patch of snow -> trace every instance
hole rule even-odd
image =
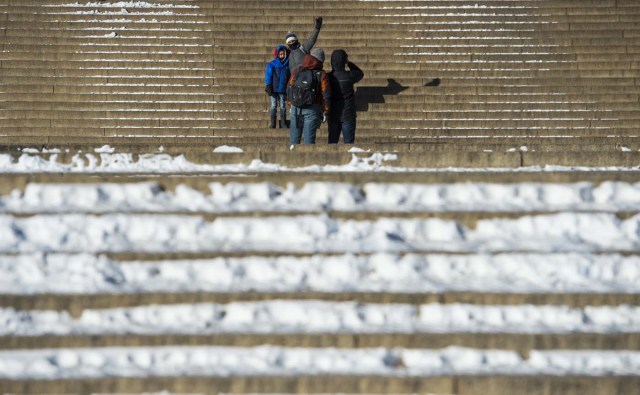
[[[635,375],[640,369],[640,352],[630,351],[532,351],[528,360],[523,359],[516,351],[486,350],[452,347],[438,350],[366,348],[359,349],[313,348],[292,348],[265,346],[251,348],[229,347],[136,347],[122,348],[112,347],[84,349],[0,351],[0,379],[79,379],[124,376],[130,377],[221,376],[321,376],[342,375],[346,372],[358,376],[401,376],[418,377],[448,375],[544,375],[613,376]]]
[[[111,153],[115,152],[115,148],[113,148],[108,145],[103,145],[102,147],[94,149],[94,152],[99,153]]]
[[[333,219],[324,215],[275,216],[266,218],[246,217],[218,217],[210,222],[199,215],[141,214],[108,214],[99,216],[79,214],[35,215],[23,218],[0,214],[0,252],[7,253],[48,251],[53,252],[153,252],[157,253],[180,252],[221,252],[236,251],[295,253],[352,253],[429,251],[434,252],[498,253],[510,251],[550,252],[634,252],[640,248],[640,214],[621,220],[615,214],[595,213],[560,213],[503,219],[495,218],[478,220],[475,228],[470,228],[455,220],[445,220],[437,218],[417,219],[384,218],[372,220]],[[295,235],[296,243],[292,243],[283,235]]]
[[[640,183],[606,181],[599,184],[584,182],[568,184],[522,183],[505,184],[487,183],[424,184],[404,183],[366,183],[362,185],[343,183],[309,182],[299,187],[292,184],[281,186],[270,183],[225,183],[213,182],[209,184],[210,193],[204,193],[185,185],[178,185],[173,191],[165,191],[155,182],[132,183],[68,184],[62,183],[48,184],[28,183],[22,191],[17,190],[7,195],[0,195],[0,213],[58,213],[73,212],[80,213],[147,212],[151,213],[160,211],[181,212],[235,213],[250,212],[438,212],[554,212],[558,211],[603,212],[640,211]]]
[[[243,151],[242,149],[237,147],[225,145],[224,145],[216,147],[213,151],[213,152],[222,153],[242,153]]]
[[[640,258],[634,255],[626,256],[615,253],[597,254],[571,252],[563,253],[520,253],[451,255],[443,254],[398,254],[377,252],[370,255],[323,255],[317,253],[310,257],[297,257],[291,256],[226,258],[121,262],[103,255],[44,253],[39,252],[16,255],[0,255],[0,293],[7,294],[121,294],[166,292],[170,293],[219,292],[379,292],[402,293],[474,292],[534,293],[640,293]]]
[[[47,311],[17,311],[11,308],[0,308],[0,320],[4,323],[0,330],[0,336],[93,335],[133,334],[144,335],[173,334],[213,334],[232,333],[255,334],[278,333],[472,333],[635,333],[640,331],[640,307],[631,306],[571,308],[564,306],[517,306],[454,304],[366,304],[355,302],[337,302],[285,300],[258,302],[237,302],[225,304],[174,304],[105,309],[84,309],[79,319],[72,318],[67,312]]]

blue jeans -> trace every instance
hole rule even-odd
[[[304,144],[315,144],[316,136],[316,132],[322,121],[322,112],[319,106],[296,107],[292,105],[291,107],[290,120],[290,144],[300,144],[302,135],[304,134]]]
[[[343,140],[345,144],[353,144],[355,141],[356,120],[348,122],[336,122],[328,121],[328,144],[335,144],[339,142],[340,135],[342,131],[343,136]]]
[[[270,100],[270,116],[276,116],[277,112],[277,107],[280,106],[280,119],[285,119],[286,113],[286,107],[285,103],[286,95],[283,93],[274,93],[274,96],[269,96]]]

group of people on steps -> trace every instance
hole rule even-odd
[[[265,75],[265,89],[270,99],[270,128],[276,128],[278,107],[280,111],[279,128],[286,128],[287,102],[290,106],[290,144],[300,144],[302,140],[306,144],[315,144],[317,130],[325,121],[328,126],[328,144],[338,143],[342,133],[344,143],[351,144],[355,143],[356,117],[355,90],[354,85],[364,77],[363,71],[356,65],[349,61],[347,53],[341,49],[334,50],[331,56],[331,70],[328,74],[323,68],[325,57],[323,48],[314,48],[324,19],[316,16],[314,30],[306,42],[300,43],[297,36],[292,32],[288,32],[285,38],[285,45],[278,45],[274,51],[274,59],[267,64]]]

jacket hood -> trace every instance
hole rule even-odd
[[[284,59],[288,59],[289,57],[290,52],[289,48],[285,45],[279,45],[275,48],[274,53],[274,57],[277,58],[278,58],[278,54],[280,50],[285,50],[286,54],[286,58]]]
[[[339,49],[333,51],[331,57],[331,65],[333,70],[338,70],[342,71],[345,70],[345,67],[347,63],[348,59],[347,53],[343,50]]]
[[[302,62],[302,67],[306,69],[315,70],[322,70],[322,63],[312,56],[310,55],[305,55]]]

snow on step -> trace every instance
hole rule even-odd
[[[395,183],[366,183],[361,186],[343,183],[309,182],[300,187],[290,184],[284,187],[269,183],[209,183],[210,193],[203,193],[185,185],[178,185],[174,192],[165,191],[155,182],[123,184],[104,183],[96,184],[28,184],[23,192],[16,190],[7,195],[0,195],[0,213],[38,213],[87,212],[98,213],[121,212],[188,212],[231,213],[254,212],[320,212],[333,211],[356,212],[445,212],[450,211],[473,212],[508,212],[597,211],[608,212],[640,210],[640,183],[612,182],[597,184],[585,182],[566,184],[524,183],[506,184],[488,183],[426,184]]]
[[[562,253],[543,254],[451,255],[388,254],[324,256],[317,254],[311,257],[251,257],[186,260],[138,261],[120,261],[104,256],[97,256],[85,253],[75,255],[48,253],[40,254],[0,255],[0,294],[127,294],[164,292],[168,293],[225,292],[357,292],[430,293],[454,291],[521,293],[640,293],[640,257],[635,255]]]
[[[36,215],[23,218],[0,214],[0,253],[35,252],[151,252],[158,253],[181,252],[240,252],[329,253],[412,252],[419,251],[442,252],[506,252],[510,251],[555,252],[583,251],[588,252],[635,252],[640,246],[640,214],[623,220],[612,214],[559,213],[546,215],[526,216],[514,219],[478,219],[475,230],[456,221],[436,218],[420,219],[383,218],[375,220],[339,220],[322,215],[277,216],[265,218],[247,217],[219,217],[210,222],[198,215],[178,215],[108,214],[101,216],[77,214]]]
[[[241,302],[225,304],[187,304],[162,306],[158,305],[98,310],[85,310],[77,320],[66,312],[46,311],[16,311],[10,308],[0,310],[0,336],[90,335],[132,334],[147,335],[174,334],[211,334],[232,333],[255,334],[306,333],[541,333],[628,333],[640,332],[640,307],[632,306],[572,308],[562,306],[480,306],[460,304],[427,304],[419,306],[404,304],[362,304],[353,302],[283,301]]]
[[[218,347],[149,347],[16,351],[0,351],[0,378],[19,379],[75,379],[109,377],[242,376],[278,376],[343,375],[347,372],[352,375],[399,376],[478,375],[582,375],[592,376],[635,375],[640,369],[640,352],[628,351],[617,352],[599,351],[532,351],[528,360],[524,359],[515,352],[498,350],[481,350],[453,347],[437,350],[407,349],[335,349],[291,348],[263,346],[252,348]]]
[[[348,151],[353,154],[350,163],[343,165],[313,165],[301,167],[289,167],[274,163],[265,163],[258,159],[253,159],[248,165],[243,163],[231,163],[218,165],[200,164],[191,162],[182,155],[173,156],[165,154],[143,154],[134,156],[130,153],[97,153],[75,154],[69,163],[58,163],[58,156],[55,152],[48,158],[33,154],[38,152],[29,150],[15,159],[9,154],[0,154],[0,173],[151,173],[155,174],[178,173],[233,173],[256,172],[302,172],[306,173],[335,172],[343,172],[436,173],[495,172],[525,173],[530,172],[587,172],[610,171],[638,172],[640,167],[614,167],[559,166],[549,165],[544,167],[536,166],[513,168],[411,168],[394,166],[394,161],[398,159],[397,154],[375,152],[366,157],[359,157],[354,153],[364,153],[362,149],[354,147]],[[162,137],[184,137],[178,135]],[[143,137],[153,137],[152,133]],[[159,153],[164,148],[159,146]]]

